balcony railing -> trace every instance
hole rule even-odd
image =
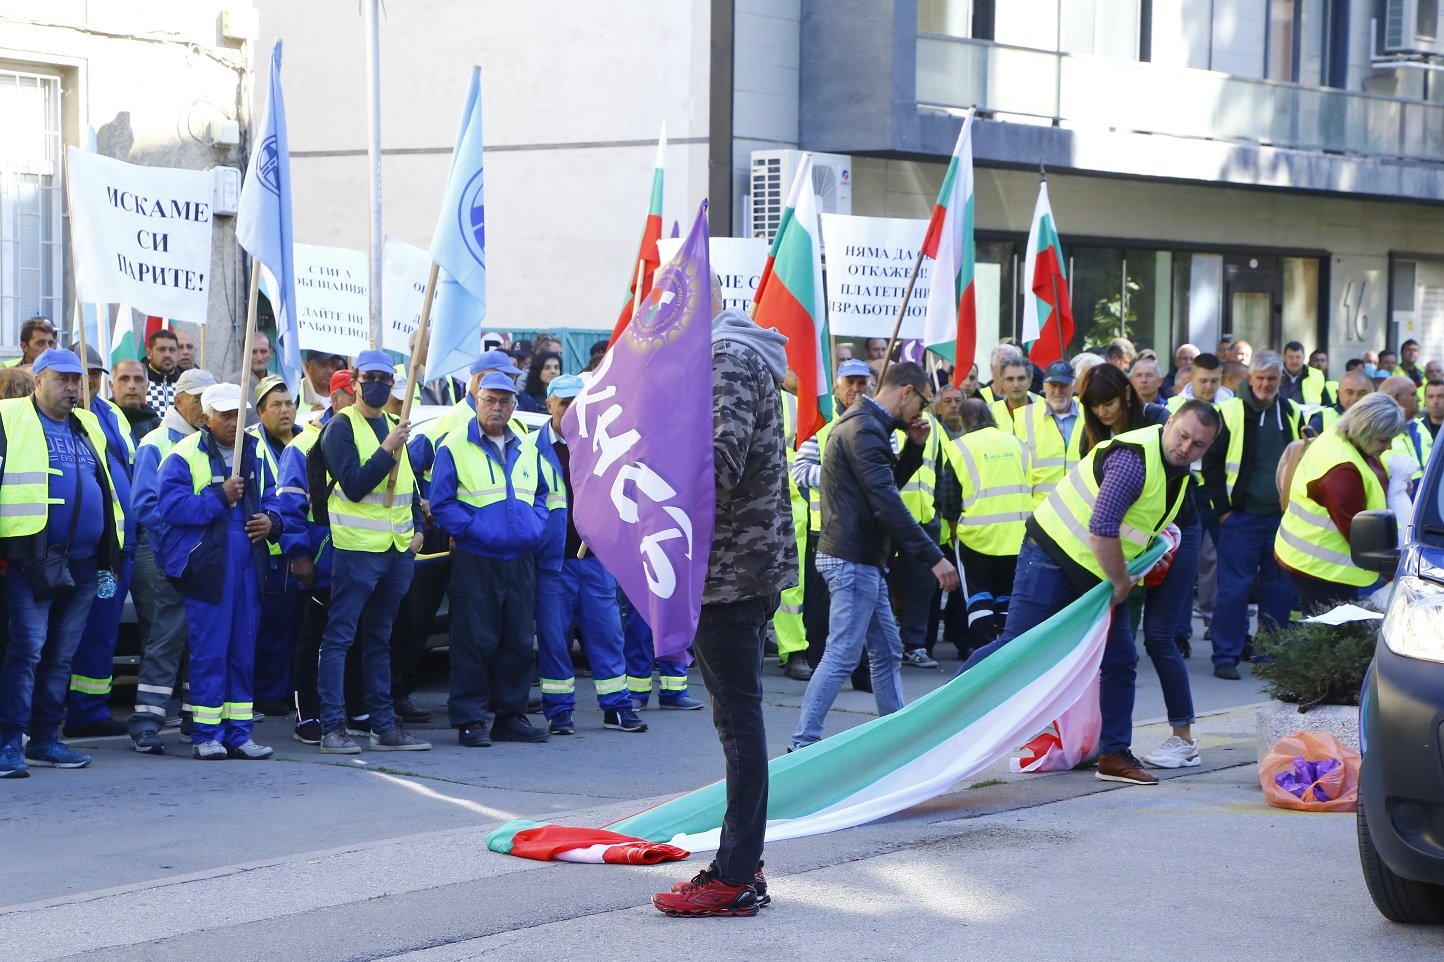
[[[1100,128],[1375,157],[1444,162],[1444,106],[1346,91],[1248,79],[1210,71],[998,45],[988,41],[920,34],[917,51],[917,100],[920,105],[962,109],[975,104],[980,111],[1031,118],[1074,129]]]

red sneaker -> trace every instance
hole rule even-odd
[[[771,900],[768,891],[767,882],[763,873],[763,862],[759,864],[754,876],[753,888],[757,896],[757,903],[759,907],[765,907],[769,905]],[[690,881],[674,883],[670,890],[674,893],[680,892],[692,885],[705,884],[710,874],[715,876],[715,865],[702,871]]]
[[[675,917],[752,916],[758,913],[759,898],[752,884],[732,885],[723,882],[710,867],[699,873],[692,881],[675,886],[672,890],[655,894],[652,903],[665,914]]]

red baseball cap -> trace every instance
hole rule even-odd
[[[329,385],[329,391],[333,393],[338,390],[342,390],[349,394],[355,394],[355,390],[352,378],[352,372],[348,369],[343,369],[335,372],[332,376]]]

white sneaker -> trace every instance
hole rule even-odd
[[[225,760],[229,755],[224,745],[217,740],[212,740],[193,745],[193,758],[200,760]]]
[[[244,744],[232,747],[228,746],[226,750],[230,758],[250,760],[260,760],[269,758],[274,754],[271,747],[261,745],[252,740],[247,740]]]
[[[1200,763],[1200,756],[1196,741],[1188,741],[1176,736],[1170,736],[1157,750],[1143,756],[1142,760],[1150,767],[1172,769],[1186,767],[1197,767]]]

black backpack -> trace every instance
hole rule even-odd
[[[329,421],[321,430],[320,435],[307,454],[306,473],[308,498],[310,507],[311,518],[316,525],[329,527],[328,499],[338,483],[327,470],[323,446],[325,431],[331,426]]]

